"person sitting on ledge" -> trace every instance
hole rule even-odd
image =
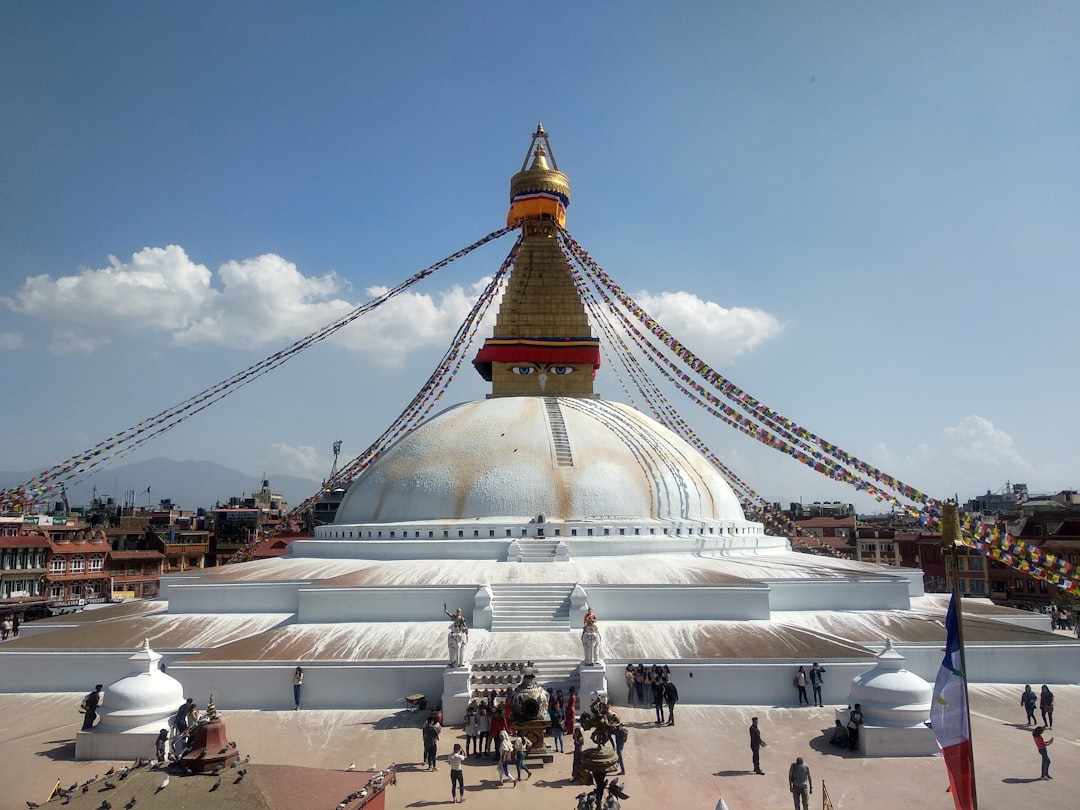
[[[830,744],[846,748],[848,745],[849,740],[847,731],[840,720],[835,720],[835,727],[831,739],[829,740]]]

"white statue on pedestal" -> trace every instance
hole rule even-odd
[[[601,635],[598,628],[596,615],[590,608],[585,615],[581,639],[583,648],[584,664],[590,666],[598,664],[600,660]]]
[[[468,639],[468,625],[460,607],[454,614],[449,613],[444,604],[444,611],[453,621],[447,637],[449,665],[453,667],[464,667],[465,650]]]

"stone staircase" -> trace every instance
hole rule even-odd
[[[560,467],[573,467],[573,458],[568,436],[560,407],[557,399],[552,397],[544,397],[544,404],[547,412],[552,441],[556,456],[556,464]]]
[[[535,539],[522,539],[517,542],[520,553],[519,563],[546,563],[554,561],[559,540]]]
[[[570,596],[574,586],[570,583],[545,583],[531,584],[510,583],[492,585],[492,617],[491,632],[569,631]]]

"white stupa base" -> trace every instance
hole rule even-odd
[[[441,698],[444,725],[457,725],[463,723],[465,713],[471,698],[469,685],[471,669],[468,665],[463,667],[447,667],[443,675],[443,690]]]
[[[892,727],[868,725],[864,724],[860,730],[857,748],[865,757],[897,757],[938,756],[940,750],[932,730],[924,725],[905,727]],[[848,711],[844,709],[836,710],[836,716],[846,727]]]
[[[583,664],[579,666],[579,679],[580,687],[579,692],[583,705],[588,706],[593,692],[607,692],[606,670],[602,662],[591,665]]]
[[[120,732],[104,731],[100,725],[89,731],[79,731],[76,736],[75,760],[92,760],[133,761],[137,758],[152,759],[156,757],[155,743],[161,728],[167,724],[162,721],[155,722]]]

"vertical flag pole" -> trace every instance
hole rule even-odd
[[[948,577],[952,583],[951,605],[953,605],[959,649],[960,668],[962,672],[964,710],[967,715],[967,727],[970,735],[970,708],[965,647],[964,642],[961,603],[961,593],[958,560],[958,549],[962,545],[959,518],[958,503],[950,500],[941,503],[942,549],[946,564]],[[974,755],[971,747],[971,809],[977,810],[976,786],[974,776]]]

